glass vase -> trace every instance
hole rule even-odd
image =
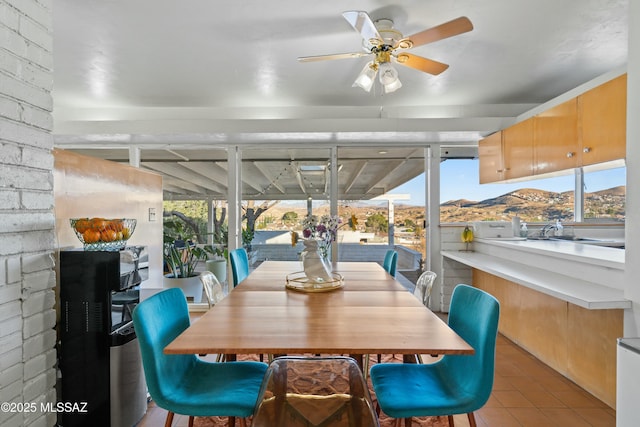
[[[318,241],[314,240],[305,240],[303,242],[305,249],[301,254],[304,272],[309,281],[313,283],[319,283],[330,282],[333,280],[331,263],[323,256],[321,248]]]

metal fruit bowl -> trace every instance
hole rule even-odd
[[[137,220],[120,218],[115,219],[95,218],[76,218],[70,220],[71,226],[79,240],[82,242],[85,251],[118,251],[124,248],[128,239],[132,236],[136,226]]]

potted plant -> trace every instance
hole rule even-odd
[[[196,272],[196,267],[199,262],[207,260],[207,252],[205,248],[199,247],[192,243],[179,240],[171,242],[165,242],[163,252],[166,271],[163,282],[165,288],[180,287],[188,298],[192,298],[194,302],[200,302],[202,297],[202,285],[199,279],[199,273]]]
[[[209,245],[204,246],[204,250],[210,255],[206,261],[206,269],[214,274],[220,283],[224,283],[227,278],[227,265],[228,251],[224,247],[216,245],[215,246]]]

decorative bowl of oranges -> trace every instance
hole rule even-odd
[[[136,219],[116,219],[94,218],[78,218],[74,219],[70,219],[71,226],[80,241],[83,243],[85,251],[118,251],[124,248],[128,240],[134,232],[136,224]]]

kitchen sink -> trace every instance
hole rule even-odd
[[[596,239],[586,238],[574,236],[568,236],[562,235],[564,236],[551,236],[547,239],[554,240],[564,240],[578,242],[596,242],[600,240]]]

